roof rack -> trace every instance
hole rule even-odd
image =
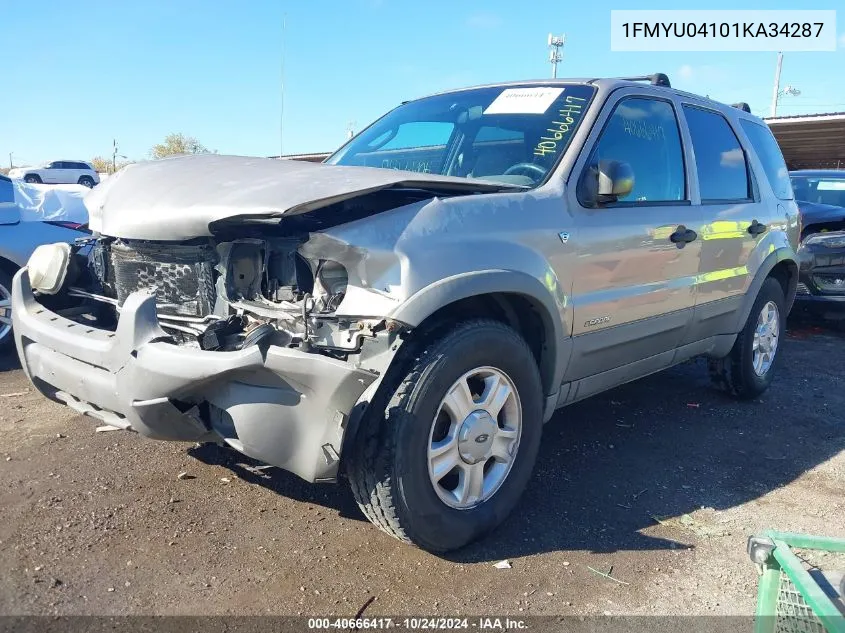
[[[667,87],[671,87],[670,81],[667,75],[663,73],[654,73],[656,74],[630,77],[621,77],[622,80],[635,81],[648,81],[653,85]]]
[[[751,113],[751,110],[749,104],[745,102],[741,102],[732,104],[731,103],[732,107],[737,108],[747,113]]]

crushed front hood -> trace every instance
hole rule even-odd
[[[430,189],[437,192],[471,193],[497,191],[513,187],[498,183],[377,168],[337,166],[296,161],[206,154],[173,158],[130,165],[107,179],[84,198],[90,214],[89,228],[104,235],[129,239],[160,240],[181,240],[210,235],[210,224],[233,217],[272,218],[307,212],[347,199],[389,187],[408,187]]]

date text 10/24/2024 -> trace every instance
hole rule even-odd
[[[415,631],[422,630],[468,630],[473,629],[495,631],[513,631],[524,630],[528,628],[525,620],[500,617],[457,618],[443,617],[417,617],[395,618],[382,617],[362,618],[324,618],[308,618],[308,628],[312,630],[360,630],[364,629],[379,630]]]

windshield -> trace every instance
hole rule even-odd
[[[385,168],[468,178],[478,178],[525,186],[535,186],[543,181],[565,151],[596,90],[591,85],[555,85],[481,88],[430,97],[407,103],[388,113],[327,159],[328,164]]]
[[[792,183],[796,200],[836,206],[845,207],[845,174],[841,177],[792,177]]]

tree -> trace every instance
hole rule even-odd
[[[180,133],[173,133],[166,136],[163,143],[154,145],[150,152],[152,158],[157,159],[184,154],[193,154],[208,153],[209,150],[194,137],[184,135]]]
[[[119,161],[113,165],[112,159],[107,157],[98,156],[91,159],[91,163],[96,171],[99,173],[111,173],[114,171],[118,171],[127,165],[132,163],[134,161]]]

